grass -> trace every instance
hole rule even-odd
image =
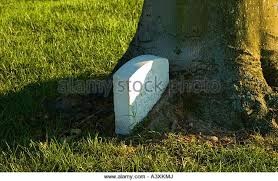
[[[111,128],[110,122],[105,124],[98,120],[94,124],[99,126],[92,126],[93,123],[76,128],[69,118],[64,118],[61,113],[49,114],[44,105],[45,100],[55,99],[60,96],[57,91],[57,81],[70,78],[87,79],[94,79],[107,76],[127,49],[135,33],[142,6],[143,0],[52,0],[0,0],[0,129],[0,171],[278,171],[277,136],[262,137],[258,134],[245,140],[244,145],[235,140],[230,144],[218,143],[192,135],[185,135],[181,133],[170,133],[162,134],[154,132],[139,132],[129,137],[122,138],[99,130]]]
[[[142,1],[134,1],[116,0],[110,1],[88,0],[63,0],[59,1],[35,0],[1,0],[0,5],[1,14],[0,29],[0,117],[0,126],[6,129],[0,132],[0,137],[12,140],[22,137],[28,139],[33,137],[33,132],[37,128],[43,128],[47,127],[42,117],[37,114],[43,114],[42,102],[45,98],[58,96],[57,89],[57,81],[70,78],[90,79],[107,76],[124,53],[128,46],[135,32],[142,4]]]
[[[6,148],[8,149],[0,154],[0,170],[3,171],[105,171],[152,171],[156,172],[161,171],[178,172],[187,171],[198,172],[209,171],[221,172],[234,171],[247,171],[252,172],[265,171],[263,172],[277,171],[278,160],[277,153],[271,140],[265,140],[263,145],[261,141],[257,143],[254,140],[252,144],[244,145],[231,145],[227,147],[218,145],[214,145],[208,142],[200,142],[193,137],[190,138],[179,135],[174,135],[170,134],[161,141],[157,143],[153,143],[141,142],[141,144],[137,144],[135,138],[128,140],[130,142],[120,141],[116,138],[107,140],[97,136],[84,139],[77,142],[67,143],[58,142],[54,140],[47,142],[32,142],[27,146],[18,146],[14,149]]]

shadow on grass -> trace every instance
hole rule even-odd
[[[86,75],[82,75],[76,78],[70,77],[31,84],[24,87],[20,90],[15,92],[11,91],[5,94],[0,95],[0,145],[1,149],[6,148],[6,144],[12,147],[23,146],[29,145],[31,140],[36,141],[47,142],[54,139],[60,142],[68,141],[71,142],[76,142],[89,137],[94,137],[97,135],[108,140],[116,138],[119,142],[123,141],[130,142],[134,145],[160,142],[165,135],[163,131],[154,131],[147,129],[148,120],[137,126],[132,134],[128,136],[119,136],[114,133],[115,128],[113,102],[111,75],[107,76],[101,76],[90,78]],[[90,81],[91,95],[80,88],[80,83],[87,86],[86,81]]]
[[[92,92],[87,94],[80,92],[74,93],[77,84],[79,83],[79,89],[81,84],[86,86],[84,75],[77,78],[68,77],[61,80],[52,80],[28,85],[16,92],[10,92],[0,95],[0,136],[1,144],[16,145],[20,144],[21,145],[29,144],[30,140],[37,141],[47,141],[51,139],[64,140],[76,140],[97,134],[106,137],[114,137],[114,124],[113,99],[111,93],[105,96],[101,94],[96,94],[96,91],[105,91],[99,87],[97,90],[90,86]],[[109,80],[105,80],[104,76],[99,76],[89,80],[92,87],[98,82],[97,86],[100,86],[104,83],[109,83]],[[61,87],[65,89],[65,86],[71,86],[66,88],[67,94],[61,94]],[[77,91],[83,91],[81,89]]]

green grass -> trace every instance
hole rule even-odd
[[[161,141],[157,143],[151,143],[143,142],[137,145],[134,138],[124,142],[115,138],[107,140],[96,136],[70,143],[63,143],[52,140],[49,142],[32,142],[27,146],[17,146],[16,149],[8,149],[0,154],[0,170],[3,171],[116,171],[167,171],[171,172],[176,171],[190,171],[194,172],[213,171],[219,172],[242,171],[256,172],[261,171],[267,172],[274,171],[278,172],[278,154],[273,149],[275,145],[270,141],[261,142],[244,145],[231,145],[227,147],[221,146],[214,146],[208,142],[200,142],[193,138],[189,141],[185,137],[170,134]]]
[[[47,98],[57,96],[57,81],[62,79],[73,78],[83,78],[90,79],[102,77],[108,75],[126,50],[135,32],[143,1],[112,0],[108,1],[92,0],[63,0],[59,1],[41,0],[0,0],[0,7],[0,111],[0,127],[4,127],[5,130],[0,131],[0,138],[6,138],[10,140],[19,139],[28,139],[32,138],[36,128],[43,128],[47,129],[48,126],[39,114],[43,114],[42,102]],[[50,132],[55,132],[52,126]]]
[[[0,7],[0,141],[0,171],[278,171],[277,137],[269,136],[264,138],[258,135],[242,144],[237,142],[226,145],[222,143],[216,144],[209,141],[190,136],[174,133],[161,134],[153,132],[137,133],[129,137],[121,138],[109,133],[98,133],[98,129],[81,127],[81,134],[62,134],[65,130],[70,132],[75,129],[69,120],[63,118],[58,114],[49,117],[43,105],[44,100],[53,99],[59,96],[57,92],[57,80],[71,78],[90,79],[104,77],[108,75],[126,50],[135,33],[142,6],[143,0],[43,0],[0,0]],[[106,128],[111,128],[108,122]]]

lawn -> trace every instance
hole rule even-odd
[[[278,171],[278,136],[270,135],[263,137],[257,134],[248,135],[243,141],[239,141],[237,134],[215,140],[199,134],[195,135],[175,132],[161,133],[147,130],[139,131],[128,137],[119,137],[113,134],[113,119],[111,97],[103,98],[95,98],[91,96],[73,95],[65,98],[57,92],[57,85],[62,80],[75,80],[102,79],[108,76],[127,49],[135,33],[144,0],[0,0],[0,7],[0,141],[0,171]],[[99,109],[104,110],[100,115],[90,115]],[[68,108],[65,102],[76,103]]]

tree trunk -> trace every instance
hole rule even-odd
[[[278,106],[275,89],[278,85],[278,0],[272,0],[158,0],[145,0],[142,15],[138,26],[138,30],[128,50],[120,64],[138,55],[147,54],[152,54],[168,58],[170,63],[170,71],[174,80],[180,82],[186,82],[181,89],[181,83],[175,92],[170,84],[171,97],[177,97],[179,92],[183,101],[184,119],[194,118],[194,120],[200,120],[208,125],[220,125],[229,128],[252,127],[269,129],[270,125],[275,125],[277,110]],[[202,87],[201,91],[196,86]],[[209,85],[219,85],[214,87]]]

